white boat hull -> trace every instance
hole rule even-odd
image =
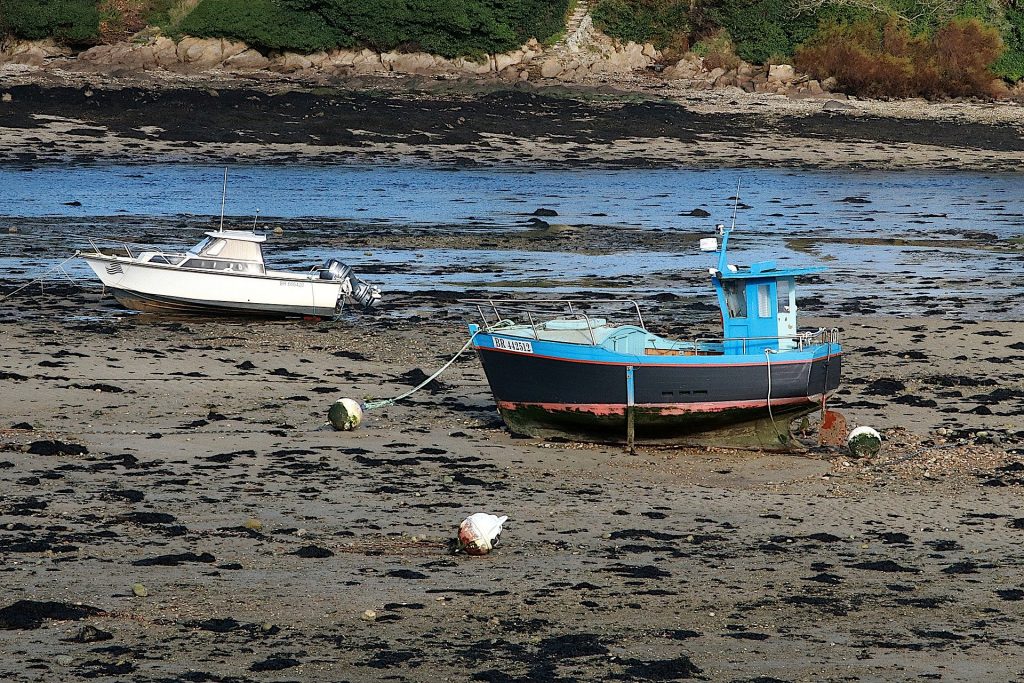
[[[132,309],[153,312],[208,312],[256,315],[299,315],[325,317],[334,315],[340,300],[344,304],[343,281],[321,279],[315,274],[310,275],[270,271],[264,274],[179,268],[158,263],[141,263],[125,257],[82,254],[83,258],[120,303]]]

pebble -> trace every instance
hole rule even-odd
[[[362,620],[371,622],[376,620],[377,615],[375,611],[368,609],[363,612],[361,616]]]
[[[259,519],[253,518],[249,518],[245,523],[245,528],[256,531],[260,531],[263,527],[262,523]]]
[[[54,661],[57,665],[65,667],[70,666],[73,662],[73,657],[68,655],[59,655],[54,658]]]
[[[141,583],[136,583],[132,585],[132,593],[137,597],[148,597],[148,591],[145,586]]]

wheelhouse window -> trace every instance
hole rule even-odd
[[[781,313],[786,313],[790,312],[790,281],[787,279],[781,279],[777,281],[777,301],[778,311]]]
[[[745,287],[742,282],[730,281],[723,282],[723,289],[725,294],[727,309],[730,317],[735,318],[747,318],[747,309],[745,293]]]

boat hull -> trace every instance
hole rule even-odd
[[[512,432],[535,437],[563,437],[584,441],[614,442],[627,441],[627,425],[631,412],[636,442],[710,444],[764,447],[785,447],[790,441],[789,422],[821,407],[822,398],[838,388],[842,356],[826,346],[819,353],[801,352],[795,359],[746,357],[681,357],[672,361],[651,361],[643,356],[614,359],[617,354],[598,354],[597,358],[571,358],[551,356],[565,344],[531,345],[538,352],[526,354],[497,349],[485,339],[476,347],[503,420]]]
[[[338,281],[317,279],[303,275],[293,276],[268,274],[262,275],[216,271],[189,270],[158,264],[140,263],[122,257],[89,255],[82,257],[121,304],[135,310],[160,313],[191,313],[256,316],[305,316],[328,317],[335,313],[342,286]]]

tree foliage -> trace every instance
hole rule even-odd
[[[592,7],[592,15],[595,25],[607,34],[625,42],[645,43],[650,42],[660,49],[675,47],[685,50],[689,44],[689,35],[691,30],[689,18],[690,4],[689,0],[600,0]]]
[[[48,37],[53,37],[71,42],[85,42],[97,37],[99,30],[100,14],[93,0],[0,0],[0,33],[8,33],[25,39],[36,40]]]
[[[273,50],[289,50],[310,52],[354,44],[351,38],[336,31],[317,14],[289,9],[275,0],[203,0],[178,26],[178,31],[199,37],[224,37],[238,39],[258,48]]]
[[[866,96],[913,97],[965,96],[990,94],[993,77],[990,67],[1002,53],[1003,46],[997,30],[975,19],[954,19],[939,27],[932,34],[911,32],[909,24],[894,17],[828,25],[817,33],[796,52],[795,61],[797,67],[820,79],[831,77],[836,79],[840,88],[850,93]]]
[[[497,0],[281,0],[291,10],[317,15],[335,30],[356,42],[380,50],[420,50],[449,57],[508,51],[517,47],[532,37],[542,41],[563,30],[568,0],[520,0],[516,3]]]

